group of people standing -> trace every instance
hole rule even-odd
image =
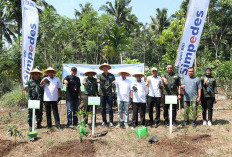
[[[67,126],[72,128],[78,124],[78,119],[76,113],[82,99],[84,104],[84,109],[86,112],[91,111],[91,106],[88,105],[88,96],[100,96],[101,111],[102,117],[102,122],[101,126],[107,126],[106,109],[108,107],[109,119],[109,127],[114,129],[113,110],[113,98],[116,93],[116,87],[117,89],[118,115],[118,123],[116,129],[124,126],[127,130],[129,127],[129,107],[131,103],[133,110],[132,126],[131,130],[138,126],[138,111],[140,114],[140,124],[143,125],[158,127],[160,122],[160,114],[161,102],[163,105],[164,126],[169,124],[169,117],[168,112],[170,104],[165,103],[165,95],[176,95],[178,100],[181,100],[183,95],[184,106],[186,115],[189,110],[186,110],[187,106],[193,105],[193,109],[197,111],[197,104],[201,101],[203,109],[203,125],[212,125],[213,104],[217,101],[217,93],[216,80],[211,75],[211,68],[205,68],[205,76],[200,79],[200,78],[194,76],[194,68],[190,67],[188,70],[188,74],[182,82],[176,72],[175,74],[173,65],[169,64],[167,66],[167,72],[161,76],[158,76],[158,70],[155,66],[151,70],[151,76],[148,76],[146,82],[141,79],[146,76],[140,72],[133,72],[132,76],[137,80],[133,82],[126,78],[131,74],[127,71],[122,70],[117,74],[121,77],[116,80],[114,75],[108,71],[112,68],[109,64],[104,63],[98,67],[104,72],[95,78],[94,77],[97,73],[92,70],[87,71],[83,74],[86,76],[82,83],[77,75],[77,68],[72,67],[69,75],[65,77],[62,83],[66,86],[67,116]],[[25,88],[29,95],[29,100],[40,100],[40,109],[36,110],[37,128],[41,128],[42,117],[43,113],[43,103],[45,104],[47,121],[47,127],[51,128],[52,124],[51,117],[51,109],[52,107],[56,127],[61,130],[58,108],[58,103],[61,99],[61,88],[62,84],[58,78],[54,76],[57,72],[56,70],[50,67],[43,72],[48,76],[41,78],[42,73],[37,68],[30,72],[31,78],[26,84]],[[174,104],[172,110],[172,124],[177,127],[176,118],[178,105]],[[28,121],[31,130],[32,111],[29,108]],[[145,124],[146,107],[148,107],[149,117],[149,122]],[[183,122],[183,126],[189,124],[189,118],[186,117]],[[197,116],[195,115],[191,126],[196,127],[196,122]],[[81,83],[84,87],[84,97],[81,96]],[[153,109],[155,105],[156,115],[154,120],[153,118]],[[208,110],[208,123],[206,120],[206,113]],[[123,112],[125,112],[124,119],[123,116]],[[87,119],[85,123],[89,123]]]

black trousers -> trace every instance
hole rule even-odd
[[[145,125],[145,119],[146,107],[146,103],[135,103],[134,101],[133,106],[133,125],[134,123],[137,127],[138,123],[138,111],[140,111],[140,117],[141,125]]]
[[[37,125],[41,125],[41,124],[43,117],[43,101],[41,101],[40,104],[40,109],[35,109],[35,113],[37,122]],[[31,128],[32,126],[32,119],[33,109],[28,109],[28,123]]]
[[[55,123],[56,127],[60,126],[60,119],[58,111],[58,106],[57,101],[45,101],[46,114],[47,122],[47,126],[50,127],[52,126],[51,112],[51,108],[52,108],[55,121]]]
[[[164,116],[164,120],[168,122],[169,120],[169,115],[168,111],[170,106],[170,104],[165,104],[165,101],[164,104],[164,108],[163,106],[164,111],[163,116]],[[173,104],[172,107],[172,120],[173,122],[176,121],[176,116],[177,108],[177,104]]]
[[[201,101],[202,101],[202,103],[203,113],[202,111],[203,120],[206,120],[206,113],[208,109],[208,120],[212,122],[213,109],[213,105],[215,100],[215,97],[203,97]]]
[[[160,120],[160,111],[161,97],[150,97],[149,95],[148,100],[149,115],[150,123],[153,124],[153,108],[155,104],[156,115],[155,119],[155,123],[158,124]]]

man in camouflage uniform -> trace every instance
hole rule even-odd
[[[168,64],[167,67],[167,73],[164,74],[161,78],[163,82],[164,86],[164,95],[177,95],[179,101],[181,98],[180,91],[180,87],[181,83],[180,82],[180,78],[177,73],[174,72],[174,69],[172,64]],[[168,109],[169,109],[170,104],[165,104],[165,101],[164,104],[164,125],[168,125],[169,121]],[[177,126],[176,120],[176,116],[177,104],[173,104],[172,113],[172,124],[175,126]]]
[[[36,109],[35,111],[37,123],[37,129],[40,129],[41,127],[42,118],[43,114],[43,87],[40,86],[41,78],[39,77],[43,74],[37,69],[35,69],[29,73],[32,76],[30,80],[27,82],[25,86],[25,90],[29,93],[29,100],[40,100],[40,109]],[[33,130],[32,129],[32,109],[28,109],[28,117],[29,131]]]
[[[88,105],[88,96],[98,96],[98,88],[97,79],[93,77],[93,76],[97,74],[95,71],[91,70],[84,72],[85,77],[86,76],[88,77],[84,79],[82,83],[84,86],[84,94],[85,94],[83,98],[84,104],[84,108],[85,112],[91,112],[92,110],[92,106]],[[88,117],[86,120],[86,125],[88,122]],[[95,114],[95,123],[96,121],[96,112]]]

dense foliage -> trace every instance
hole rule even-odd
[[[124,63],[131,63],[138,62],[145,63],[147,67],[157,66],[162,73],[167,63],[174,63],[176,58],[177,51],[183,29],[188,0],[184,0],[180,8],[175,14],[170,17],[167,16],[167,9],[154,8],[156,15],[151,15],[151,24],[144,24],[140,23],[135,15],[131,13],[132,8],[130,5],[131,0],[115,0],[115,3],[108,2],[98,9],[106,12],[103,14],[99,14],[90,3],[80,5],[81,10],[75,10],[74,12],[76,19],[71,19],[64,16],[60,16],[53,7],[42,0],[34,0],[38,6],[40,14],[40,23],[39,34],[34,65],[42,70],[49,66],[61,70],[62,63],[67,63],[100,64],[106,62],[113,64],[121,64],[121,56]],[[198,50],[197,55],[197,75],[203,75],[205,65],[213,68],[215,76],[223,78],[231,78],[232,74],[230,69],[232,69],[232,0],[211,0],[207,18]],[[21,47],[21,5],[20,0],[0,0],[0,69],[0,75],[7,75],[16,81],[20,81]]]

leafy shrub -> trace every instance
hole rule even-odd
[[[3,95],[0,99],[0,105],[3,106],[15,106],[20,105],[20,106],[24,105],[26,101],[24,97],[23,99],[22,91],[22,89],[23,91],[22,86],[19,85],[17,86],[11,91]],[[26,96],[25,96],[26,98],[28,97]]]

